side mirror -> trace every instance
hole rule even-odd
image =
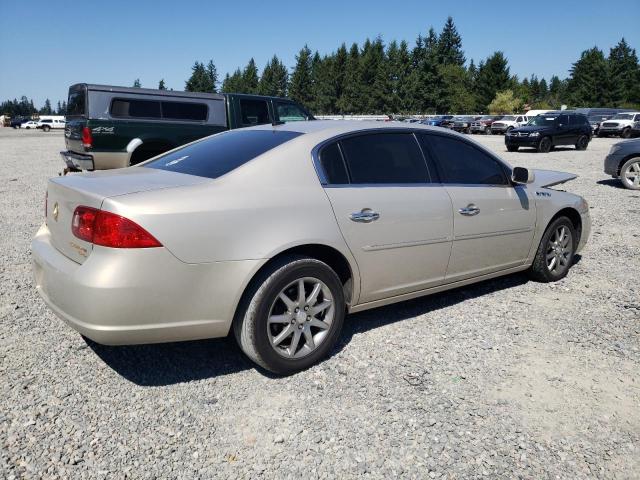
[[[526,168],[520,167],[513,167],[512,174],[511,178],[513,183],[518,184],[526,184],[533,183],[535,179],[534,171]]]

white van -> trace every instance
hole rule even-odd
[[[64,116],[41,116],[38,121],[36,128],[41,129],[44,131],[48,131],[51,129],[64,129],[66,124]]]

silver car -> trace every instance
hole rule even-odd
[[[526,269],[538,281],[553,281],[564,277],[591,232],[587,203],[581,197],[548,187],[575,178],[572,174],[514,168],[477,143],[454,132],[416,124],[339,121],[315,121],[255,127],[221,133],[170,151],[135,167],[54,178],[48,184],[45,222],[32,241],[33,263],[36,287],[49,307],[75,330],[99,343],[117,345],[225,337],[232,329],[243,351],[260,366],[281,375],[308,368],[329,353],[338,338],[346,314],[454,288]]]

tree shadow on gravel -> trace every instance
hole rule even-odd
[[[236,344],[232,334],[228,338],[161,344],[122,346],[117,347],[101,345],[85,338],[88,345],[107,365],[124,378],[140,386],[163,386],[227,375],[254,368],[267,377],[275,378],[276,376],[258,367],[246,358]],[[447,291],[361,312],[346,317],[340,339],[328,356],[333,356],[341,351],[350,341],[353,336],[377,328],[449,307],[468,300],[526,284],[529,280],[525,273],[517,273]],[[575,255],[573,264],[577,264],[581,259],[581,255]]]

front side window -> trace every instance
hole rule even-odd
[[[243,125],[246,126],[257,125],[271,123],[269,116],[267,102],[263,100],[242,99],[240,100],[241,120]]]
[[[425,161],[413,134],[407,133],[387,133],[383,134],[371,134],[361,135],[341,140],[340,143],[352,184],[387,184],[426,183],[430,181]]]
[[[161,118],[161,109],[159,101],[124,99],[115,99],[112,103],[110,112],[112,116],[117,117],[151,118]]]
[[[264,130],[244,130],[240,129],[222,133],[165,154],[144,165],[146,167],[199,176],[214,179],[227,173],[268,151],[299,136],[300,132]]]
[[[462,140],[449,136],[421,134],[420,139],[426,149],[430,149],[437,159],[441,174],[443,183],[453,184],[490,185],[507,185],[507,178],[501,165],[493,158],[478,148]]]
[[[305,112],[297,105],[293,103],[285,102],[276,102],[276,109],[279,122],[280,121],[286,122],[297,121],[303,121],[307,120],[307,116]]]

